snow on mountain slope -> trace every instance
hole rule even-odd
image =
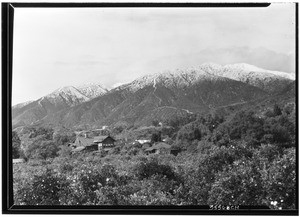
[[[91,99],[96,97],[102,95],[108,91],[106,88],[99,84],[92,83],[88,83],[90,84],[87,84],[75,86],[74,87],[87,97]]]
[[[61,88],[60,88],[56,90],[50,94],[44,97],[42,97],[40,101],[46,99],[50,101],[50,102],[54,104],[65,103],[69,106],[73,106],[89,100],[89,98],[83,94],[73,86],[69,86]]]
[[[42,121],[46,123],[60,124],[68,126],[91,124],[111,124],[121,120],[127,121],[131,123],[143,120],[151,113],[162,108],[170,108],[192,113],[207,111],[217,107],[242,103],[267,96],[280,91],[292,82],[294,82],[288,73],[272,71],[263,69],[247,64],[233,64],[224,66],[212,63],[207,63],[196,67],[167,71],[146,75],[135,80],[130,83],[119,86],[110,91],[97,84],[90,84],[78,86],[70,86],[61,88],[44,97],[29,104],[19,111],[13,113],[13,122],[15,126],[30,124],[36,121]],[[90,100],[95,97],[96,99]]]
[[[11,107],[14,109],[20,108],[25,106],[31,103],[32,102],[34,101],[32,100],[30,101],[29,101],[22,103],[17,104]]]
[[[123,85],[120,87],[121,89],[125,88],[133,92],[134,92],[146,86],[154,86],[158,83],[160,83],[167,87],[175,86],[176,87],[182,87],[186,86],[191,85],[201,80],[210,80],[231,79],[252,85],[260,88],[268,92],[280,91],[283,88],[289,83],[295,80],[295,74],[288,73],[284,72],[273,71],[264,69],[248,64],[243,63],[227,65],[224,66],[213,63],[204,63],[197,67],[193,67],[181,70],[179,69],[172,71],[165,71],[158,73],[150,74],[142,77],[135,80],[129,84]]]
[[[231,70],[243,71],[254,72],[267,73],[272,74],[276,76],[278,76],[292,80],[295,80],[295,75],[294,73],[290,73],[275,71],[263,69],[249,64],[243,63],[240,63],[236,64],[229,64],[224,66],[224,69]]]
[[[103,94],[108,91],[99,84],[85,84],[87,85],[73,86],[68,86],[60,88],[45,96],[37,100],[30,103],[20,104],[15,106],[12,110],[13,120],[13,124],[18,126],[34,123],[41,120],[47,116],[63,110],[68,109],[72,107],[88,101]]]
[[[295,74],[288,73],[284,72],[273,71],[264,69],[248,64],[243,63],[226,65],[224,66],[212,63],[206,63],[199,66],[199,69],[211,74],[220,76],[228,78],[246,83],[260,88],[268,92],[276,92],[281,90],[287,85],[295,79]]]
[[[201,64],[198,68],[207,72],[210,73],[218,75],[227,77],[228,76],[233,79],[236,76],[247,76],[247,73],[251,72],[255,72],[260,73],[259,75],[263,77],[271,76],[273,75],[292,80],[295,80],[295,74],[291,73],[276,71],[269,70],[257,67],[256,66],[244,63],[230,64],[225,65],[223,66],[218,64],[212,63],[203,63],[205,64]]]
[[[172,71],[165,71],[158,73],[150,74],[142,77],[135,80],[131,83],[130,84],[122,85],[121,88],[126,88],[133,92],[134,92],[145,87],[146,86],[151,86],[155,87],[158,82],[166,87],[183,87],[188,86],[194,84],[200,80],[222,80],[227,79],[214,74],[212,74],[198,68],[192,67],[183,70],[179,69]]]
[[[54,125],[62,123],[67,127],[92,125],[110,125],[122,121],[132,124],[138,123],[142,125],[148,125],[153,116],[164,118],[166,113],[177,111],[188,113],[206,112],[219,107],[240,103],[244,103],[251,100],[264,97],[268,94],[259,88],[253,86],[242,82],[212,74],[196,68],[188,68],[190,69],[169,71],[147,75],[135,80],[131,83],[121,86],[110,91],[106,94],[95,99],[63,111],[60,115],[54,114],[51,116],[47,116],[46,122],[52,122]]]
[[[50,94],[41,99],[45,98],[48,100],[52,103],[57,104],[63,102],[67,104],[68,106],[72,106],[77,105],[83,102],[85,102],[89,100],[98,96],[102,95],[108,91],[100,85],[98,84],[83,84],[85,85],[73,86],[68,86],[60,88],[56,90]]]

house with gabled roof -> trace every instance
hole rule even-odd
[[[72,146],[77,147],[83,146],[85,147],[90,145],[94,143],[93,141],[95,140],[93,138],[89,138],[78,136],[75,141],[72,145]]]
[[[93,138],[89,138],[80,136],[78,136],[75,141],[74,143],[69,144],[69,148],[70,147],[74,148],[72,150],[73,153],[77,152],[86,151],[94,151],[98,149],[98,146],[92,141],[94,140]]]
[[[98,136],[94,138],[93,142],[98,145],[98,150],[101,150],[108,151],[114,147],[115,147],[115,144],[116,140],[110,136]]]
[[[108,151],[114,147],[115,147],[115,139],[110,136],[98,136],[93,138],[89,138],[81,136],[78,136],[75,141],[74,143],[69,143],[69,147],[70,147],[74,148],[72,150],[73,153],[77,152],[86,151],[94,151],[101,150]]]
[[[86,149],[86,147],[84,146],[79,146],[81,147],[77,147],[73,149],[72,148],[72,153],[75,153],[80,152]]]

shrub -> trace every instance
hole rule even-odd
[[[56,146],[64,146],[68,144],[68,143],[72,143],[75,142],[76,138],[76,134],[74,133],[56,133],[58,134],[54,134],[53,137],[54,142],[58,145]]]
[[[276,205],[272,208],[279,209],[277,208],[288,209],[295,209],[296,193],[296,157],[295,148],[287,149],[282,157],[278,156],[274,159],[266,170],[262,173],[265,191],[267,192],[266,200],[269,205],[271,205],[272,200]]]
[[[228,168],[220,172],[216,175],[215,180],[209,193],[209,197],[208,202],[209,204],[244,205],[264,205],[263,201],[265,194],[262,184],[262,179],[260,174],[260,170],[256,162],[250,162],[245,159],[241,159],[234,162],[234,166]]]
[[[197,149],[199,153],[204,154],[209,154],[210,150],[213,146],[213,143],[210,142],[206,140],[201,140],[203,141],[199,141],[197,144]]]
[[[39,136],[43,136],[45,139],[46,140],[52,140],[53,138],[53,136],[54,130],[50,128],[38,127],[33,127],[29,129],[30,131],[29,138],[34,138]]]
[[[219,134],[215,136],[216,141],[217,141],[228,135],[230,140],[239,140],[244,138],[250,135],[252,137],[251,138],[255,139],[260,140],[263,135],[263,120],[257,116],[256,115],[253,111],[242,111],[238,113],[233,117],[233,118],[219,125],[215,132],[215,133]]]
[[[295,144],[295,124],[291,121],[290,121],[288,117],[284,115],[266,119],[265,123],[264,124],[264,136],[262,139],[262,143],[267,143],[276,144],[282,148],[286,148],[293,147]]]
[[[161,132],[157,132],[159,133],[153,133],[151,137],[151,143],[160,142],[161,140]]]
[[[21,141],[17,133],[18,132],[13,131],[12,134],[12,156],[15,160],[15,158],[19,158],[22,154],[21,151],[22,153],[21,146]]]
[[[54,174],[52,170],[48,169],[40,175],[34,176],[32,182],[28,183],[17,191],[17,200],[19,204],[30,205],[60,205],[60,196],[65,194],[68,188],[69,184],[65,179]]]
[[[60,165],[60,169],[61,173],[63,173],[72,172],[72,171],[74,167],[72,164],[66,162]]]
[[[34,158],[38,158],[42,159],[53,158],[57,156],[58,156],[59,147],[53,142],[51,141],[42,141],[39,146],[35,146],[33,152],[35,153],[31,156]]]
[[[177,134],[177,140],[181,140],[180,141],[184,140],[189,141],[198,140],[200,141],[203,137],[207,135],[209,131],[207,127],[204,125],[198,122],[193,122],[186,125],[179,130]]]
[[[273,112],[274,116],[278,116],[282,114],[282,112],[280,108],[276,103],[273,108]]]
[[[159,121],[157,120],[153,120],[152,123],[152,125],[156,127],[159,126]]]
[[[176,179],[176,175],[171,166],[167,165],[159,164],[157,160],[153,159],[149,160],[151,161],[144,162],[140,162],[135,168],[135,175],[140,179],[149,178],[154,175],[160,175],[165,176],[169,179]]]
[[[59,151],[56,153],[61,157],[68,157],[72,154],[71,150],[72,150],[71,148],[65,145],[61,145],[60,147],[59,145]]]

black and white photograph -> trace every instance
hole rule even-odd
[[[146,5],[139,6],[132,4],[121,6],[117,4],[77,7],[53,7],[17,5],[13,6],[13,25],[11,29],[11,69],[10,129],[7,157],[11,162],[11,199],[14,206],[21,207],[57,206],[86,207],[152,207],[173,209],[180,207],[183,215],[185,207],[201,208],[211,211],[233,211],[257,209],[268,211],[298,211],[298,138],[296,134],[298,125],[297,73],[297,2],[250,5],[221,5],[215,4],[195,5]]]

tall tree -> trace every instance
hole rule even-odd
[[[274,116],[278,116],[282,114],[282,112],[280,108],[276,103],[273,108],[273,110]]]
[[[20,157],[21,151],[21,141],[17,133],[18,132],[13,131],[12,134],[12,151],[13,159],[18,158]]]

